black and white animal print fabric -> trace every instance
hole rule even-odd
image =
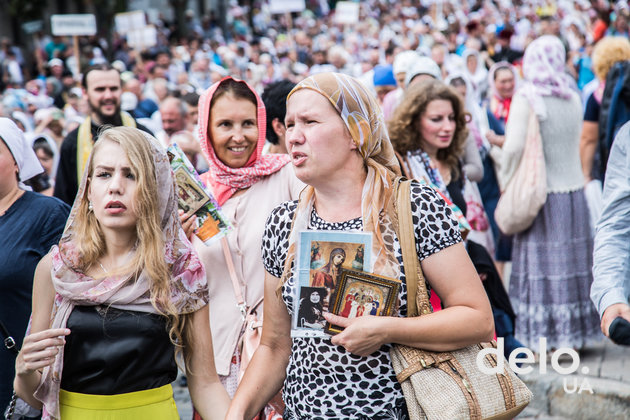
[[[329,338],[312,338],[294,337],[292,341],[292,354],[288,365],[283,397],[287,407],[284,418],[291,419],[408,419],[406,407],[400,386],[396,379],[389,355],[390,345],[385,345],[378,351],[367,357],[353,355],[340,346],[333,346]],[[420,260],[462,240],[458,225],[446,203],[429,187],[414,182],[411,186],[412,210],[418,256]],[[263,237],[262,248],[263,263],[267,271],[275,277],[281,277],[288,248],[288,242],[293,216],[298,204],[294,201],[284,203],[274,209],[268,219]],[[313,209],[308,229],[353,231],[362,230],[362,220],[359,218],[340,223],[329,223],[320,218]],[[400,316],[406,316],[406,289],[400,246],[397,237],[394,242],[394,254],[401,266],[401,287],[399,293],[398,311]],[[290,314],[294,311],[295,282],[292,276],[282,288],[282,296]]]

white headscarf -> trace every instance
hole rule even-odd
[[[25,185],[24,181],[28,180],[44,171],[35,153],[25,138],[23,133],[10,118],[0,117],[0,138],[5,142],[18,166],[19,184],[20,189],[31,191],[31,188]]]
[[[488,71],[478,51],[471,49],[467,49],[462,53],[463,63],[463,71],[468,77],[472,85],[474,92],[473,98],[479,103],[484,93],[487,89],[487,83]],[[475,56],[478,64],[477,65],[474,73],[470,72],[467,63],[468,57]]]
[[[53,164],[51,178],[54,179],[56,175],[60,157],[59,149],[56,143],[48,134],[42,133],[26,133],[25,136],[32,148],[36,140],[41,139],[45,140],[49,146],[53,154]]]

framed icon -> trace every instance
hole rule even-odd
[[[331,313],[347,318],[354,318],[367,315],[378,316],[391,316],[397,300],[400,284],[399,280],[363,272],[343,269],[329,309]],[[343,328],[327,322],[324,331],[330,334],[336,334],[344,330]]]

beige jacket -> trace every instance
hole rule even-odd
[[[262,236],[266,221],[272,209],[284,202],[298,199],[304,184],[296,178],[292,165],[288,163],[280,170],[256,183],[242,193],[232,197],[221,207],[225,215],[232,223],[234,228],[227,237],[235,267],[238,276],[245,284],[243,295],[248,305],[254,304],[263,296],[265,271],[262,262],[261,254]],[[219,375],[228,376],[232,357],[235,352],[243,321],[236,299],[231,279],[227,268],[220,241],[206,245],[194,236],[193,243],[206,269],[209,291],[209,302],[210,322],[216,368]],[[262,319],[262,304],[256,312]]]

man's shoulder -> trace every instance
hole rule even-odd
[[[141,130],[153,136],[155,134],[152,131],[145,126],[137,122],[136,123],[136,127]]]
[[[78,138],[78,134],[80,126],[73,130],[68,133],[64,139],[61,147],[63,152],[64,149],[76,149],[77,140]],[[153,132],[150,129],[136,121],[136,127],[141,130],[153,136]],[[93,135],[98,134],[99,126],[92,124]],[[93,132],[96,131],[96,133]]]
[[[618,147],[616,148],[622,148],[623,152],[627,153],[627,151],[630,146],[630,120],[621,127],[615,137],[612,148]]]
[[[66,134],[61,146],[61,154],[63,154],[68,151],[76,150],[76,148],[78,136],[79,127],[78,127]]]

